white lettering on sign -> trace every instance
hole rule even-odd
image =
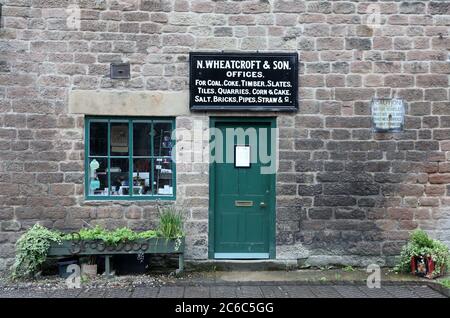
[[[279,70],[291,70],[290,61],[273,61],[272,65],[265,63],[263,65],[261,60],[197,60],[197,68],[200,69],[253,69],[251,70],[257,69],[261,69],[261,67],[266,70],[268,69]]]
[[[250,109],[260,109],[264,107],[277,110],[282,108],[291,110],[295,110],[298,104],[297,90],[298,82],[298,60],[295,54],[236,54],[219,53],[215,54],[199,53],[191,53],[190,57],[191,61],[191,106],[198,109],[219,108],[224,110],[228,107],[244,109],[247,105]]]
[[[399,99],[372,99],[372,115],[374,127],[375,131],[400,131],[403,129],[404,119],[404,113],[405,113],[403,100]]]

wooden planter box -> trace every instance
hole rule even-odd
[[[444,275],[446,269],[445,268],[441,268],[441,272],[436,274],[432,274],[435,270],[435,263],[432,259],[431,257],[423,256],[425,257],[417,256],[416,256],[411,258],[411,273],[414,275],[423,277],[431,279],[437,278],[438,277]]]
[[[141,254],[174,254],[178,255],[179,261],[179,266],[177,273],[184,271],[184,252],[185,242],[184,237],[178,240],[159,238],[152,238],[150,239],[145,239],[119,243],[116,245],[109,245],[101,241],[92,241],[72,240],[64,241],[60,244],[52,243],[48,251],[47,257],[83,256],[96,255],[101,255],[105,256],[105,272],[109,277],[111,272],[110,263],[110,257],[114,255]]]

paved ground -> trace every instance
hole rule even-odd
[[[176,285],[155,287],[113,288],[73,289],[43,290],[26,289],[0,290],[0,298],[111,298],[234,298],[346,298],[446,298],[442,294],[425,285],[397,284],[390,284],[377,289],[368,289],[365,285],[354,284],[348,285],[344,284],[340,285],[327,284],[319,285],[275,283],[265,283],[261,284],[243,285],[238,284],[216,285]]]
[[[369,289],[366,285],[367,274],[365,270],[361,269],[344,270],[340,269],[324,270],[314,270],[310,269],[291,271],[233,271],[189,272],[177,277],[165,274],[117,276],[109,278],[99,275],[83,282],[82,289],[68,289],[65,280],[56,276],[43,276],[35,280],[27,281],[12,281],[5,277],[0,278],[0,298],[24,298],[28,297],[39,298],[155,298],[267,298],[322,298],[326,297],[343,298],[444,298],[450,295],[449,290],[441,287],[437,282],[409,275],[396,274],[384,268],[380,274],[381,284],[381,289]]]

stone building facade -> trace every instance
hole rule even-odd
[[[49,227],[65,230],[78,229],[86,222],[112,227],[126,226],[139,230],[154,227],[157,216],[157,201],[93,201],[85,199],[85,152],[84,119],[86,115],[140,116],[170,116],[175,118],[177,127],[191,129],[194,121],[208,128],[210,116],[275,117],[279,133],[279,169],[276,176],[276,259],[305,259],[311,264],[390,264],[411,231],[419,227],[450,244],[450,105],[449,101],[450,45],[450,1],[371,1],[355,0],[333,1],[259,0],[243,1],[209,0],[0,0],[3,4],[0,40],[0,269],[6,269],[14,256],[14,243],[22,232],[38,221]],[[189,112],[189,51],[299,52],[299,109],[297,113],[259,113]],[[187,258],[201,260],[208,259],[209,166],[207,162],[177,165],[176,200],[163,203],[180,205],[186,212]],[[399,133],[375,133],[372,129],[370,101],[374,97],[396,97],[404,99],[407,106],[404,131]],[[130,62],[131,80],[113,80],[108,77],[112,62]],[[191,150],[190,140],[177,140],[177,154]],[[80,19],[70,24],[70,4],[80,7]],[[374,16],[367,8],[376,4]]]

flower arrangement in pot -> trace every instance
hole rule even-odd
[[[418,229],[413,231],[407,244],[402,249],[398,263],[395,268],[396,273],[397,272],[411,273],[415,275],[432,279],[445,274],[450,264],[450,257],[449,248],[443,243],[437,240],[431,238],[422,230]]]

